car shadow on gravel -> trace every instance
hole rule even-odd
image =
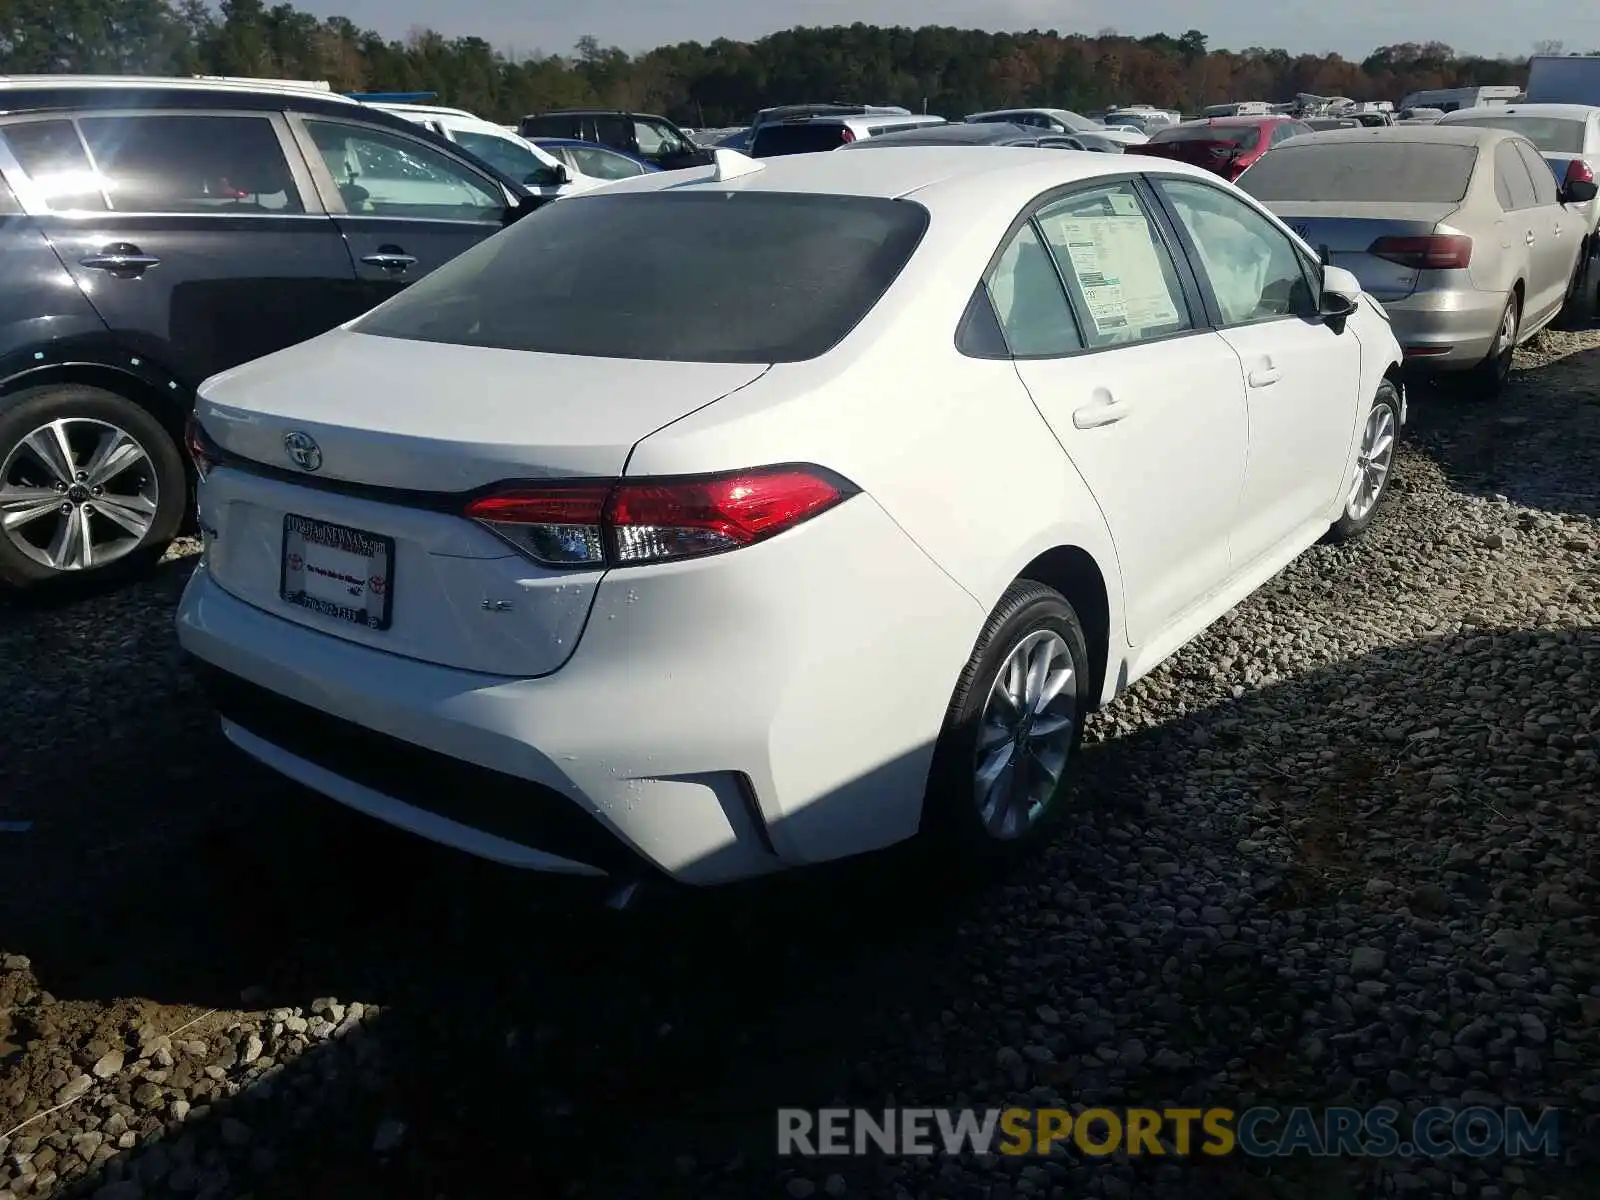
[[[1438,460],[1456,488],[1483,496],[1502,496],[1513,502],[1567,517],[1600,518],[1600,482],[1594,471],[1600,459],[1600,349],[1584,349],[1515,371],[1505,397],[1487,402],[1465,398],[1447,386],[1419,386],[1414,389],[1408,434]],[[1462,408],[1496,411],[1496,419],[1462,419]]]
[[[38,735],[64,748],[59,775],[24,775],[16,792],[43,813],[53,786],[86,779],[105,791],[102,805],[20,843],[0,843],[34,891],[6,926],[7,950],[29,954],[44,998],[25,982],[12,990],[12,1092],[0,1087],[0,1119],[24,1120],[110,1048],[127,1060],[77,1102],[12,1137],[52,1137],[95,1163],[72,1193],[165,1194],[368,1197],[772,1194],[775,1106],[993,1103],[1033,1088],[1032,1101],[1374,1103],[1400,1086],[1373,1065],[1371,1032],[1306,1044],[1305,1023],[1345,965],[1317,959],[1361,909],[1393,937],[1394,997],[1419,1037],[1473,1005],[1474,985],[1431,989],[1432,962],[1564,981],[1549,1022],[1571,1022],[1575,1058],[1545,1062],[1531,1078],[1445,1077],[1449,1088],[1496,1087],[1509,1103],[1566,1097],[1600,1060],[1572,1000],[1597,981],[1594,957],[1564,953],[1565,938],[1593,935],[1600,862],[1594,808],[1600,632],[1477,630],[1384,650],[1086,748],[1078,800],[1045,853],[985,887],[925,876],[900,852],[797,877],[605,913],[573,889],[461,857],[357,817],[273,778],[230,750],[171,661],[165,578],[134,634],[152,640],[152,695],[118,743],[98,742],[88,707],[37,708]],[[1256,1195],[1267,1167],[1234,1159],[1183,1168],[1178,1195]],[[1560,894],[1566,914],[1501,944],[1505,903]],[[1500,694],[1523,669],[1549,672],[1548,719],[1530,721]],[[1135,1172],[1134,1195],[1152,1194],[1149,1166],[1065,1159],[1060,1182],[1081,1195],[1098,1172]],[[852,1194],[891,1194],[895,1167],[836,1163]],[[1239,900],[1218,916],[1197,899],[1227,880]],[[1339,1196],[1326,1162],[1289,1173]],[[93,1114],[99,1138],[73,1144],[74,1111]],[[46,1040],[71,1048],[79,1066],[28,1050]],[[1527,766],[1539,792],[1508,781],[1507,762]],[[173,811],[158,837],[144,834],[164,804]],[[1408,1096],[1427,1093],[1428,1067],[1419,1066]],[[1138,988],[1162,980],[1154,1005]]]

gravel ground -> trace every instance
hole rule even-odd
[[[177,662],[168,621],[188,566],[182,553],[140,585],[76,602],[0,608],[0,820],[34,824],[0,836],[6,908],[0,963],[0,1197],[457,1197],[481,1195],[1058,1197],[1459,1195],[1504,1200],[1600,1195],[1600,942],[1596,796],[1600,787],[1600,336],[1549,335],[1522,356],[1511,395],[1489,407],[1419,393],[1390,511],[1367,541],[1312,551],[1094,722],[1080,799],[1048,852],[988,889],[917,884],[897,854],[802,878],[609,915],[567,888],[471,861],[368,823],[263,775],[228,752]],[[1127,1160],[774,1162],[775,1106],[1000,1104],[1509,1103],[1566,1108],[1565,1155],[1554,1161]]]

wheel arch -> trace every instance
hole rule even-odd
[[[144,373],[126,366],[114,365],[91,359],[75,359],[41,364],[16,371],[0,381],[0,397],[36,387],[64,384],[74,384],[98,388],[116,394],[146,410],[159,421],[175,441],[181,442],[185,420],[192,405],[192,396],[176,379],[168,378],[164,387],[155,372]]]
[[[1084,632],[1093,672],[1091,693],[1098,708],[1103,700],[1112,657],[1112,632],[1114,616],[1120,619],[1120,611],[1113,612],[1114,594],[1104,571],[1094,555],[1079,545],[1062,543],[1035,555],[1015,576],[1043,584],[1061,593],[1076,611]]]

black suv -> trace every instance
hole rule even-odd
[[[664,171],[707,165],[713,161],[713,153],[696,145],[678,126],[660,116],[611,110],[572,109],[525,116],[519,124],[519,134],[525,138],[560,138],[587,141],[614,148],[647,160]]]
[[[54,76],[0,80],[0,584],[26,586],[151,563],[179,531],[190,509],[191,481],[180,445],[195,389],[208,376],[322,333],[361,313],[541,203],[522,184],[414,123],[345,98],[304,88],[232,85],[215,82]]]

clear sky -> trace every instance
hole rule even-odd
[[[397,38],[422,25],[449,35],[476,35],[507,51],[566,53],[584,33],[632,52],[686,39],[707,42],[721,36],[747,41],[789,26],[846,24],[855,21],[886,25],[942,24],[991,30],[1036,28],[1092,34],[1108,26],[1133,36],[1198,28],[1209,35],[1212,48],[1281,47],[1295,53],[1337,52],[1358,60],[1378,46],[1409,41],[1442,41],[1465,53],[1526,54],[1538,40],[1561,40],[1568,51],[1600,49],[1600,4],[1588,0],[1142,0],[968,0],[691,0],[356,0],[295,0],[295,7],[320,15],[345,15],[359,25]]]

